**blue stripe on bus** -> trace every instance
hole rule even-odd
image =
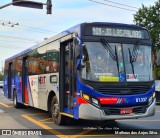
[[[67,113],[74,115],[73,114],[73,110],[66,108],[64,108],[64,112]]]
[[[21,86],[22,82],[21,80],[21,76],[17,77],[15,77],[15,85],[17,93],[17,99],[19,103],[22,103],[22,90]]]

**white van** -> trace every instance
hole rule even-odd
[[[1,81],[0,82],[0,88],[3,88],[3,83],[5,82]]]

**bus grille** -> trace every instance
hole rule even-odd
[[[105,108],[104,111],[106,115],[120,115],[120,108]],[[137,114],[141,114],[146,112],[147,107],[145,106],[140,106],[138,107],[134,107],[133,109],[133,113]]]
[[[138,94],[148,92],[151,88],[148,86],[132,86],[122,87],[122,86],[118,88],[114,87],[101,87],[97,89],[97,91],[103,94]]]

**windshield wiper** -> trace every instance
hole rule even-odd
[[[116,53],[118,53],[116,51],[114,52],[110,45],[108,43],[105,39],[101,39],[101,42],[105,49],[108,50],[110,55],[114,61],[117,61],[118,59],[118,57]]]
[[[118,72],[119,74],[119,66],[118,55],[116,45],[115,47],[115,51],[113,51],[113,50],[109,44],[105,39],[101,39],[101,42],[105,49],[108,50],[109,54],[114,61],[116,61],[117,65]]]
[[[133,61],[131,62],[136,62],[138,54],[139,47],[140,45],[138,40],[137,42],[134,46],[132,53],[132,59]]]
[[[135,62],[133,59],[133,57],[131,53],[130,48],[128,48],[130,61],[131,66],[133,75],[134,75],[134,79],[135,78],[134,67],[133,62]]]
[[[139,47],[140,45],[138,40],[137,44],[134,45],[133,50],[131,55],[131,52],[130,48],[128,48],[129,56],[131,66],[133,75],[134,75],[134,79],[136,77],[135,74],[134,68],[134,64],[132,63],[136,62],[138,54]]]

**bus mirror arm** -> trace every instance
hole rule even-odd
[[[77,62],[77,67],[76,65],[77,70],[81,70],[80,69],[85,67],[85,65],[82,59],[78,59]]]
[[[76,59],[80,58],[80,53],[81,49],[80,51],[81,42],[80,38],[76,37],[75,37],[73,41],[74,41],[75,53],[75,58],[78,58]]]
[[[78,59],[80,58],[80,48],[81,47],[77,46],[75,48],[75,58]]]

